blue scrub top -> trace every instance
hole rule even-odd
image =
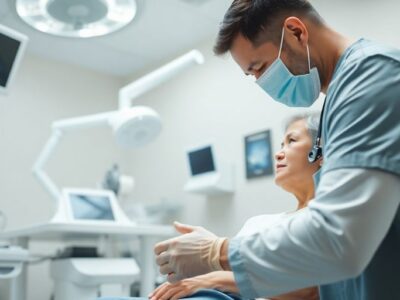
[[[344,168],[366,168],[377,169],[400,176],[400,51],[368,40],[361,39],[348,48],[337,63],[333,78],[327,92],[326,105],[322,131],[322,136],[324,143],[324,164],[322,170],[322,175],[330,170]],[[332,284],[320,286],[320,295],[322,300],[371,300],[400,299],[400,210],[398,209],[390,229],[368,266],[360,276]],[[381,199],[383,206],[386,199]]]

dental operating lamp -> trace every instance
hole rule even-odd
[[[201,53],[195,49],[174,60],[169,63],[120,89],[119,94],[119,110],[61,120],[53,122],[51,135],[41,152],[33,167],[33,172],[36,177],[49,194],[58,202],[62,194],[60,190],[43,169],[45,165],[56,148],[63,136],[71,131],[94,127],[107,126],[112,128],[117,144],[126,148],[131,148],[143,146],[149,143],[157,137],[161,130],[161,122],[158,113],[149,107],[141,106],[132,106],[132,101],[150,90],[172,78],[172,77],[194,65],[203,63],[204,59]]]

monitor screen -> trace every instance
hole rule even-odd
[[[215,167],[212,152],[211,146],[209,146],[204,148],[189,152],[188,154],[189,158],[189,163],[192,176],[198,175],[209,172],[215,171]]]
[[[111,221],[115,220],[114,215],[111,204],[111,200],[109,196],[101,195],[70,194],[69,199],[73,216],[74,219],[79,220],[100,220],[98,221],[107,220]]]
[[[0,32],[0,46],[1,44],[0,51],[0,87],[6,87],[10,77],[11,72],[17,56],[18,51],[20,47],[21,43],[20,41],[13,38]]]

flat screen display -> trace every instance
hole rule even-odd
[[[5,88],[6,87],[17,55],[19,48],[21,44],[19,41],[1,33],[0,34],[0,86]]]
[[[111,221],[115,220],[111,204],[111,200],[108,196],[104,196],[79,194],[70,194],[69,197],[73,218],[77,220],[106,220]]]
[[[215,167],[212,152],[211,146],[209,146],[204,148],[189,152],[188,157],[189,155],[189,163],[192,176],[194,176],[209,172],[215,171]]]

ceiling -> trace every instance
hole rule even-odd
[[[15,14],[15,0],[0,0],[0,22],[29,36],[28,52],[49,59],[75,64],[108,74],[122,77],[129,76],[146,71],[162,64],[182,54],[205,41],[214,39],[217,33],[219,23],[232,0],[137,0],[138,12],[136,17],[131,24],[119,31],[103,37],[85,39],[63,38],[44,34],[29,27]],[[376,1],[368,0],[337,0],[333,1],[319,0],[311,0],[317,9],[333,28],[349,36],[356,38],[362,36],[394,45],[400,48],[400,37],[397,29],[400,24],[398,13],[400,9],[400,0],[381,0],[377,6]]]
[[[15,9],[15,0],[0,0],[0,23],[17,30],[29,36],[30,40],[27,51],[32,54],[49,59],[75,64],[108,74],[118,76],[127,76],[162,63],[182,54],[202,42],[214,38],[217,32],[217,28],[232,0],[137,0],[138,9],[135,19],[126,27],[107,36],[85,39],[65,38],[48,35],[33,29],[23,22],[17,15]]]

